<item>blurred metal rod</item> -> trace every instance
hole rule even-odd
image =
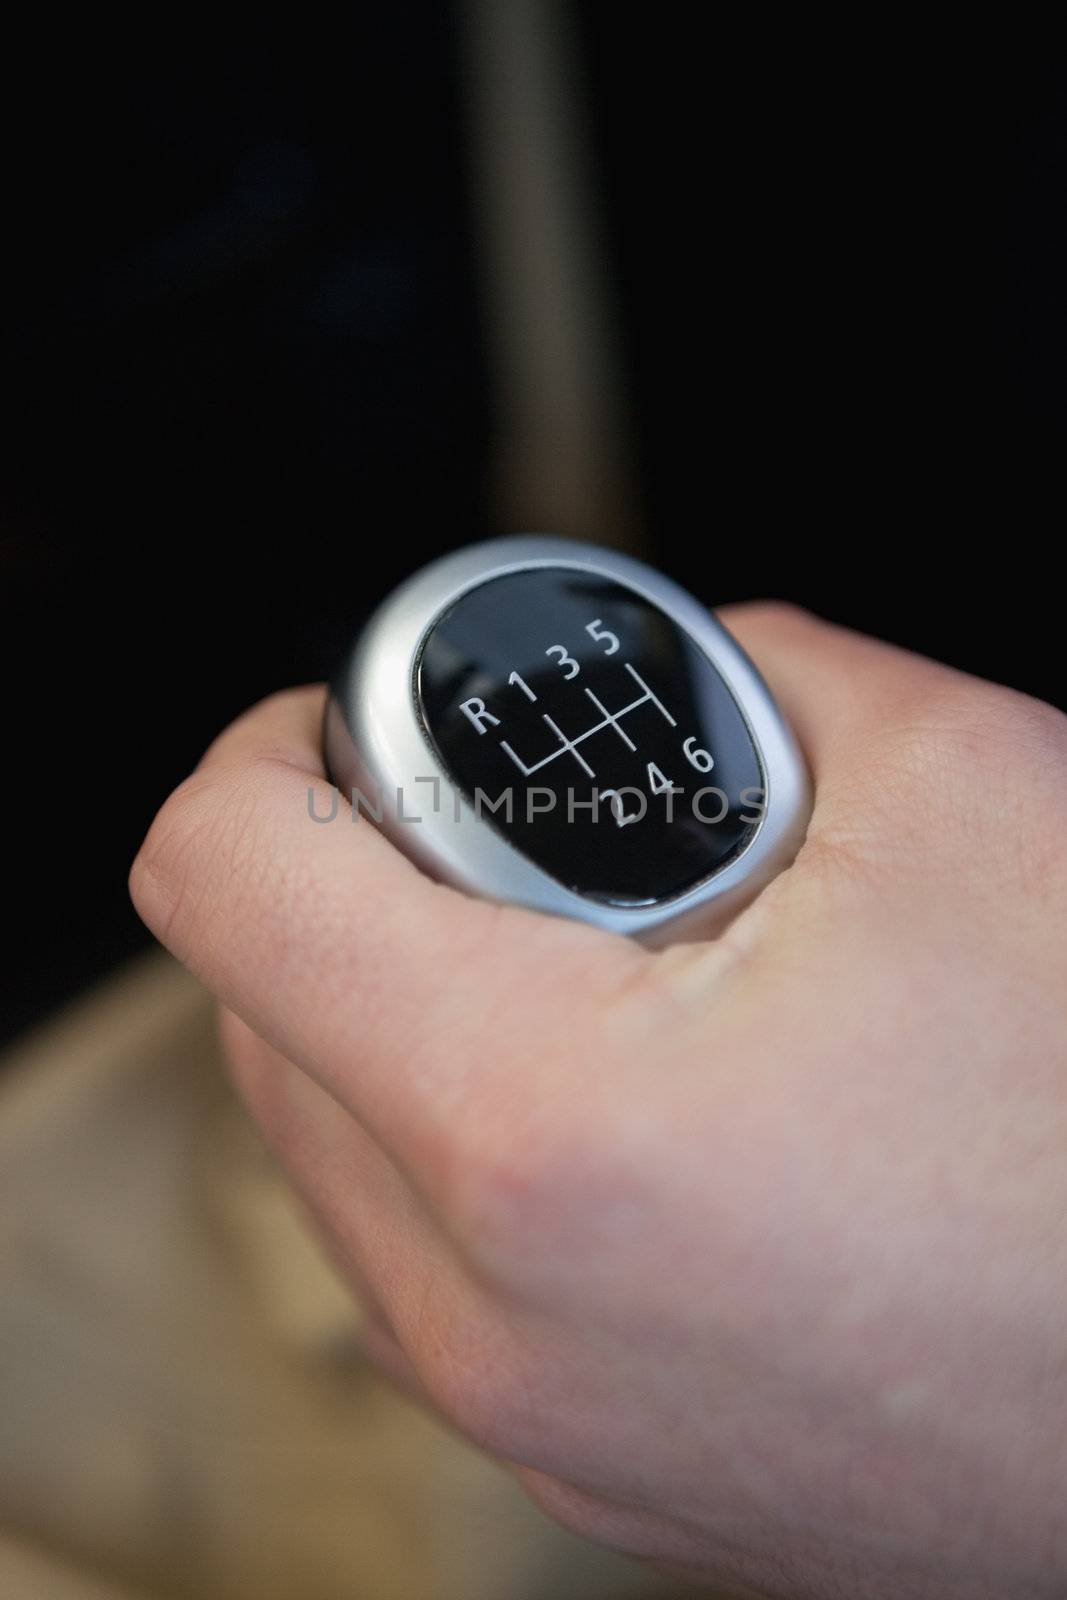
[[[567,8],[550,0],[464,0],[461,12],[477,219],[479,227],[496,405],[492,508],[501,529],[545,529],[632,549],[640,543],[640,517],[630,455],[617,315],[590,174],[577,56]]]

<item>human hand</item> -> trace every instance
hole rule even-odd
[[[564,1523],[624,1550],[768,1596],[1030,1600],[1067,1594],[1067,1520],[1063,1508],[1067,1393],[1067,720],[1051,708],[781,607],[752,607],[726,616],[796,726],[815,775],[816,809],[800,856],[719,939],[654,953],[594,929],[472,899],[426,879],[367,823],[312,825],[307,786],[330,808],[319,752],[321,690],[277,695],[236,722],[160,811],[132,871],[132,896],[149,927],[223,999],[227,1045],[239,1089],[372,1310],[370,1349],[391,1373],[518,1473],[535,1499]]]

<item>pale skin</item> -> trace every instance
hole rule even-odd
[[[227,729],[159,813],[132,871],[133,900],[149,926],[223,1001],[225,1042],[237,1086],[370,1312],[369,1351],[388,1373],[513,1469],[543,1508],[585,1535],[740,1593],[817,1600],[1048,1600],[1067,1593],[1067,718],[1047,706],[781,607],[761,605],[723,613],[794,721],[814,776],[817,805],[801,855],[721,937],[656,953],[591,928],[469,898],[428,880],[365,821],[317,826],[307,817],[308,784],[330,810],[319,748],[322,689],[275,695]]]

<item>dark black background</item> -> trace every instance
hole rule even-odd
[[[433,552],[497,531],[486,493],[493,424],[462,111],[467,91],[455,15],[444,3],[353,8],[345,20],[149,28],[25,24],[7,40],[3,287],[7,321],[5,468],[0,504],[0,619],[5,647],[3,1031],[14,1032],[141,943],[125,894],[125,869],[156,806],[226,719],[272,687],[325,675],[370,602]],[[1058,569],[1062,547],[1067,279],[1065,76],[1045,41],[935,39],[927,29],[818,32],[757,19],[743,37],[692,9],[564,5],[577,39],[591,163],[623,326],[633,451],[651,557],[714,603],[772,593],[1062,703],[1066,698]]]

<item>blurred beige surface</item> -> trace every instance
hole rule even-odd
[[[166,957],[153,953],[24,1044],[0,1066],[0,1594],[7,1600],[134,1600],[187,1595],[202,1600],[622,1600],[684,1593],[550,1525],[525,1499],[510,1478],[382,1384],[360,1356],[358,1311],[321,1256],[220,1072],[211,1005],[199,986]]]

